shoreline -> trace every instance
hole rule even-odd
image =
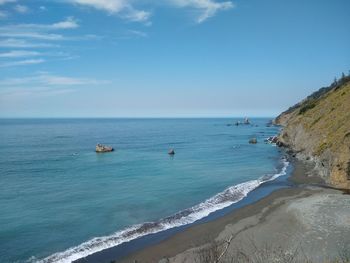
[[[233,257],[238,262],[269,262],[273,261],[284,262],[348,262],[339,260],[349,259],[350,253],[350,230],[349,226],[350,208],[350,197],[347,191],[336,189],[323,183],[321,179],[315,176],[307,177],[310,166],[301,161],[293,159],[294,169],[288,180],[296,184],[290,188],[276,190],[267,196],[251,204],[247,205],[217,219],[193,226],[157,244],[145,248],[113,262],[147,263],[149,262],[176,263],[207,262],[216,262],[218,255],[223,255],[221,262],[232,262]]]
[[[260,178],[234,185],[213,196],[201,203],[178,213],[155,222],[145,223],[139,226],[135,232],[131,227],[131,235],[138,231],[140,235],[130,240],[95,252],[83,257],[73,260],[73,262],[87,262],[91,263],[98,262],[109,262],[113,261],[117,258],[118,260],[122,258],[152,245],[155,245],[171,237],[177,233],[184,231],[189,228],[196,225],[215,220],[239,208],[256,201],[266,196],[275,190],[285,187],[290,187],[290,183],[286,179],[289,175],[292,167],[284,154],[279,159],[280,164],[277,169],[276,173],[266,177],[262,176]],[[189,215],[196,215],[198,209],[208,214],[195,220],[189,218],[193,222],[186,222],[179,225],[174,224],[172,227],[155,232],[151,232],[152,228],[160,226],[163,222],[169,224],[173,218],[176,222],[179,220],[178,216],[187,217],[186,213],[193,210]],[[74,248],[74,253],[79,253],[80,251]],[[61,256],[53,254],[56,258]],[[231,198],[234,197],[235,199],[227,199],[226,198]],[[113,235],[111,239],[113,242]]]
[[[237,222],[242,219],[256,214],[275,200],[279,198],[285,198],[300,194],[303,189],[299,189],[298,185],[303,184],[311,184],[309,183],[320,184],[319,178],[308,178],[304,176],[308,170],[305,164],[289,156],[288,160],[293,168],[293,170],[291,174],[279,182],[278,178],[274,181],[262,185],[258,188],[261,192],[266,187],[271,187],[275,184],[275,189],[270,190],[268,194],[260,196],[256,196],[254,201],[241,200],[239,205],[232,205],[230,211],[220,211],[213,216],[209,216],[203,220],[181,227],[167,230],[162,233],[151,234],[136,240],[92,254],[74,262],[134,262],[136,259],[139,262],[157,262],[165,257],[170,258],[188,249],[200,246],[219,235],[226,225],[233,222]],[[253,195],[257,192],[257,189],[250,193]]]
[[[146,263],[157,262],[163,259],[167,260],[188,250],[194,249],[209,243],[221,234],[225,229],[227,225],[234,224],[246,218],[255,216],[265,209],[268,209],[270,214],[282,204],[276,205],[272,205],[276,200],[283,199],[287,200],[288,199],[302,196],[305,197],[312,195],[313,190],[307,190],[300,185],[317,184],[322,184],[319,177],[306,177],[305,175],[309,169],[306,164],[290,157],[293,168],[291,175],[286,179],[294,184],[292,187],[279,189],[274,191],[265,197],[231,212],[218,218],[205,223],[192,226],[185,230],[176,234],[165,240],[155,245],[151,245],[114,262],[130,263],[139,262]]]

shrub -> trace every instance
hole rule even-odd
[[[312,126],[319,122],[321,118],[321,116],[319,117],[313,121],[314,122],[310,125]]]
[[[299,114],[303,114],[309,110],[315,107],[316,105],[316,103],[314,102],[310,102],[312,103],[309,103],[304,106],[299,110]]]

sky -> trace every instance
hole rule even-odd
[[[350,1],[344,0],[162,0],[0,0],[0,117],[54,117],[194,117],[275,116],[316,90],[329,84],[343,72],[348,74],[350,69]]]

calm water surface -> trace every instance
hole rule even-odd
[[[0,262],[22,262],[46,258],[46,261],[67,261],[67,254],[78,255],[77,251],[66,252],[71,247],[81,248],[81,243],[88,242],[86,247],[104,244],[108,246],[110,240],[90,241],[95,237],[113,237],[114,242],[122,240],[120,231],[145,222],[155,222],[173,215],[180,211],[185,211],[184,218],[168,218],[169,224],[183,224],[191,220],[205,216],[208,207],[218,209],[229,200],[234,202],[237,192],[241,194],[251,190],[251,185],[231,189],[228,193],[222,192],[229,187],[246,182],[279,173],[281,169],[281,157],[276,147],[263,143],[264,139],[278,132],[278,127],[266,127],[267,119],[252,119],[254,125],[226,126],[230,123],[234,123],[237,119],[57,119],[53,120],[37,119],[16,120],[4,119],[0,121],[0,213]],[[95,154],[94,149],[97,142],[113,146],[117,151],[104,154]],[[250,137],[257,137],[259,142],[255,145],[247,144]],[[173,158],[167,154],[168,148],[175,148],[176,154]],[[57,252],[64,252],[52,257],[48,257]]]

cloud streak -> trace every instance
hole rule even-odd
[[[45,62],[45,60],[43,59],[27,59],[25,60],[13,61],[1,63],[0,66],[2,68],[6,67],[23,66],[27,65],[40,64]]]
[[[56,48],[60,46],[56,44],[44,43],[40,43],[28,41],[29,40],[11,38],[7,38],[7,39],[0,40],[0,47],[5,48]]]
[[[37,24],[33,23],[23,24],[8,25],[0,27],[0,35],[2,31],[8,31],[12,30],[19,31],[46,31],[62,30],[71,29],[75,29],[79,27],[78,20],[73,17],[67,17],[67,18],[61,21],[55,23],[49,24]]]
[[[208,19],[209,18],[215,15],[220,11],[232,9],[234,5],[231,1],[219,2],[212,0],[171,0],[174,5],[183,8],[191,8],[196,10],[199,14],[196,19],[196,23],[201,23]]]
[[[21,48],[30,47],[48,47],[53,45],[44,43],[37,43],[29,42],[28,39],[38,40],[55,41],[60,41],[70,39],[61,34],[53,33],[51,32],[56,31],[60,31],[70,29],[74,29],[80,27],[76,19],[72,17],[69,17],[64,20],[56,23],[50,24],[24,24],[6,25],[0,27],[0,37],[8,39],[0,39],[0,47],[23,47]]]
[[[71,0],[65,0],[68,2],[76,5],[87,6],[93,8],[104,11],[111,15],[116,14],[125,19],[130,21],[141,22],[149,22],[151,12],[133,7],[139,2],[144,2],[139,0]],[[232,9],[234,6],[231,1],[203,0],[168,0],[167,4],[172,7],[183,8],[189,8],[195,10],[196,15],[195,19],[197,23],[201,23],[211,17],[215,15],[220,11]]]
[[[36,51],[18,50],[12,50],[12,51],[1,53],[0,54],[0,58],[13,58],[30,57],[37,56],[41,55],[41,53]]]
[[[64,20],[49,24],[37,24],[33,23],[21,24],[13,24],[0,26],[0,48],[7,49],[13,49],[6,52],[0,53],[0,59],[4,60],[0,65],[1,68],[38,64],[43,63],[47,61],[46,57],[58,56],[62,59],[71,59],[73,55],[63,52],[46,52],[30,51],[27,49],[55,49],[62,48],[61,42],[69,40],[72,41],[78,41],[99,39],[96,35],[76,36],[65,36],[62,32],[75,29],[79,27],[78,21],[73,17],[69,17]],[[39,53],[42,58],[38,59],[29,59],[30,57],[39,56]],[[15,61],[11,61],[16,58],[29,58],[23,60]]]
[[[32,76],[19,78],[11,78],[0,80],[0,86],[7,87],[13,87],[11,88],[20,87],[46,87],[50,86],[51,87],[58,86],[62,87],[63,86],[67,87],[87,85],[98,85],[107,84],[111,82],[104,80],[99,80],[91,78],[81,78],[71,77],[56,75],[45,72],[40,72]]]
[[[131,4],[131,1],[125,0],[68,0],[66,1],[76,5],[87,6],[96,9],[104,11],[112,15],[118,15],[123,18],[130,21],[137,22],[141,22],[148,23],[151,15],[152,14],[148,11],[137,9]]]
[[[6,101],[11,100],[28,99],[28,96],[40,97],[43,96],[52,96],[64,94],[74,92],[76,87],[87,86],[103,85],[111,82],[104,80],[99,80],[91,78],[80,78],[72,77],[50,74],[46,72],[41,72],[35,74],[31,76],[19,78],[9,78],[0,80],[0,85],[3,89],[0,89],[0,100]]]

